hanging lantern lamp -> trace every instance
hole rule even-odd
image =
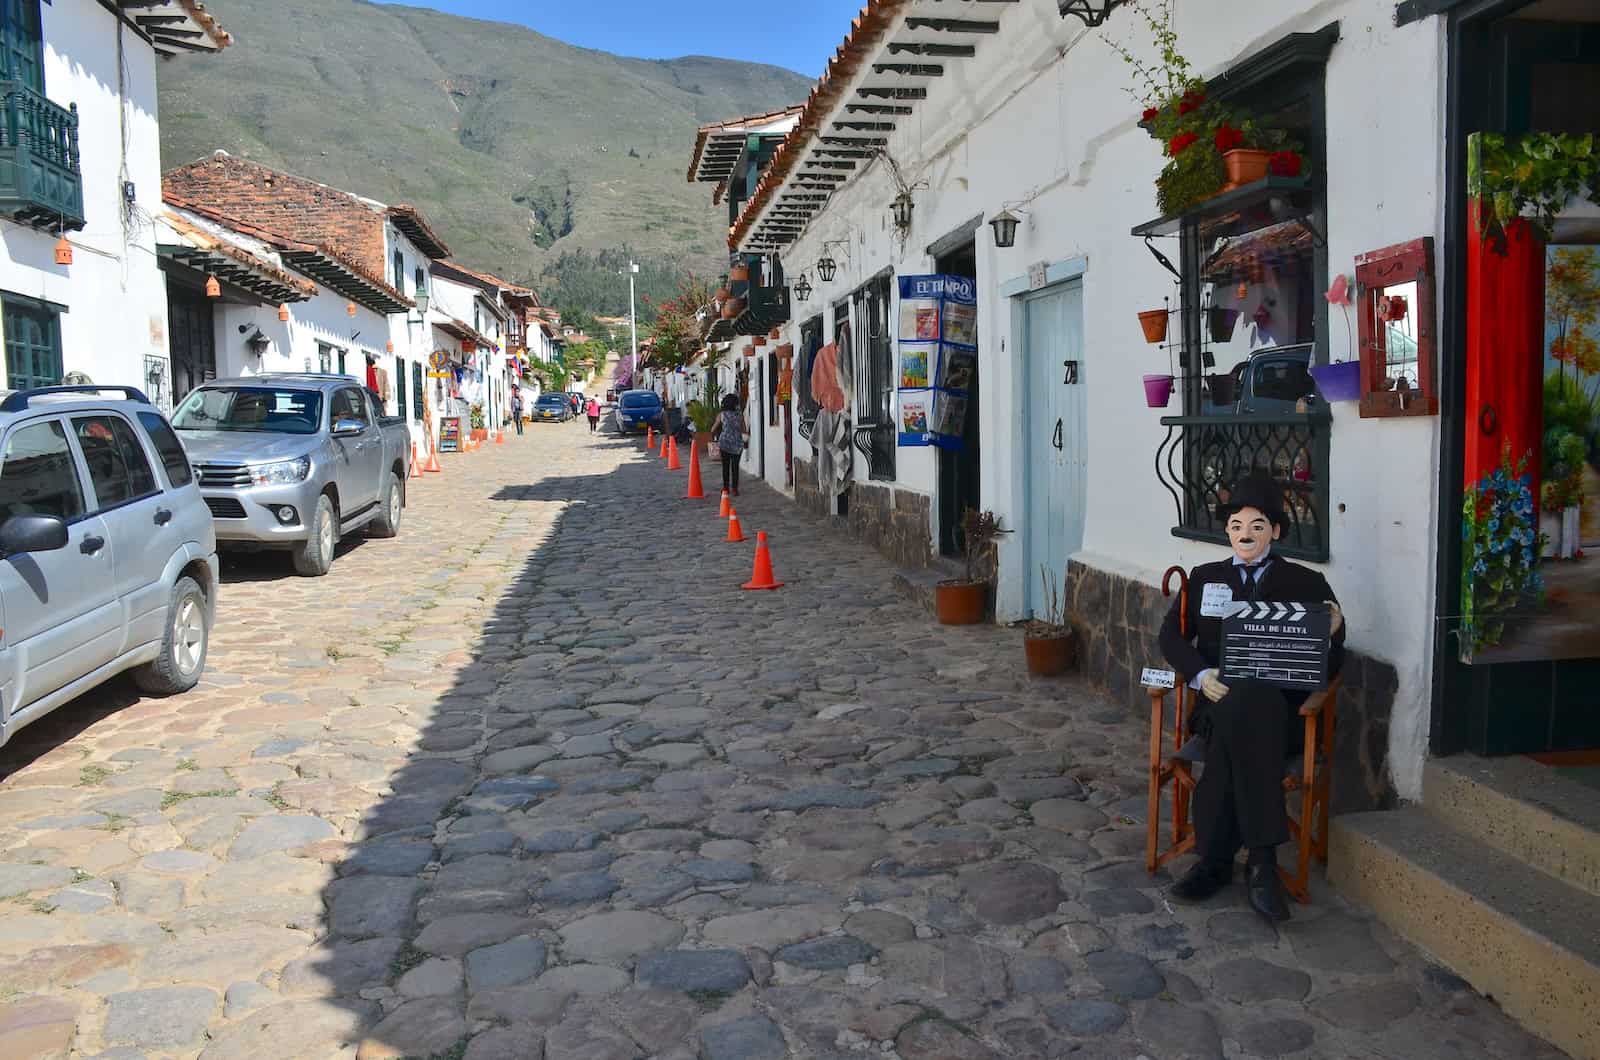
[[[1127,2],[1127,0],[1058,0],[1058,8],[1062,18],[1072,15],[1078,17],[1087,27],[1092,28],[1102,25],[1110,15],[1111,11]]]
[[[894,221],[897,227],[902,230],[907,230],[911,227],[914,204],[910,191],[902,191],[896,197],[891,205]]]
[[[825,254],[815,265],[820,278],[824,282],[832,282],[838,265],[833,258]]]
[[[1008,209],[1003,208],[1000,212],[991,217],[988,223],[993,231],[996,248],[1012,248],[1015,244],[1016,232],[1020,218]]]
[[[220,283],[214,275],[207,276],[205,284],[205,293],[208,298],[216,299],[221,297],[221,292]]]
[[[801,274],[794,285],[794,293],[798,300],[802,302],[806,301],[811,294],[812,288],[805,275]]]
[[[282,303],[278,308],[277,315],[280,322],[288,322],[290,318],[290,310],[287,303]]]
[[[63,234],[59,237],[54,249],[54,260],[57,265],[68,266],[73,263],[73,250],[71,245]]]

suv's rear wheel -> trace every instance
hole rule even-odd
[[[325,575],[331,569],[337,537],[336,515],[331,501],[325,494],[318,499],[307,540],[296,545],[292,553],[295,570],[303,576],[318,577]]]
[[[138,687],[144,692],[157,695],[171,695],[188,691],[197,683],[204,669],[209,643],[209,610],[205,593],[193,578],[185,576],[178,579],[173,589],[160,653],[155,660],[136,669],[133,676]]]
[[[368,535],[378,538],[393,538],[399,533],[403,504],[403,486],[399,476],[392,472],[387,477],[385,488],[380,503],[380,512],[368,526]]]

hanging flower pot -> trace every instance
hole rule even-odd
[[[1272,153],[1264,150],[1237,148],[1226,152],[1223,157],[1229,183],[1237,186],[1256,182],[1265,178],[1268,174],[1268,168]]]
[[[769,334],[769,338],[775,341],[781,337],[781,327],[774,327]]]
[[[730,283],[744,283],[749,281],[749,265],[741,263],[732,267],[729,273],[729,279]]]
[[[722,317],[728,320],[732,320],[738,317],[743,310],[744,306],[743,300],[738,298],[731,298],[724,303],[722,310]]]
[[[1166,338],[1169,314],[1167,308],[1156,310],[1140,311],[1138,315],[1140,324],[1147,342],[1153,344],[1162,343]]]
[[[1218,306],[1210,306],[1207,316],[1211,341],[1218,343],[1231,342],[1240,311],[1234,308]]]
[[[753,358],[755,355],[755,347],[752,343],[751,345],[746,345],[743,351],[744,356],[748,358]]]
[[[1168,405],[1173,391],[1175,378],[1173,375],[1152,375],[1148,374],[1143,376],[1143,384],[1148,408],[1163,408]]]
[[[717,290],[715,294],[715,300],[719,302],[724,302],[731,298],[732,294],[731,290],[728,286],[724,285]]]
[[[1346,361],[1323,365],[1310,366],[1310,372],[1323,398],[1328,401],[1355,401],[1361,399],[1360,361]]]
[[[765,335],[754,337],[752,344],[756,347],[765,347],[767,340]]]

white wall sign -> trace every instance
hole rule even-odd
[[[1047,262],[1041,261],[1030,265],[1028,270],[1029,290],[1038,290],[1046,286],[1048,267]]]

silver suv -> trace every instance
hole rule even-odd
[[[0,746],[23,726],[122,671],[129,670],[146,693],[173,694],[193,688],[203,672],[215,607],[219,567],[211,516],[200,495],[188,458],[166,419],[138,390],[121,387],[73,386],[6,392],[0,402],[0,699]]]

